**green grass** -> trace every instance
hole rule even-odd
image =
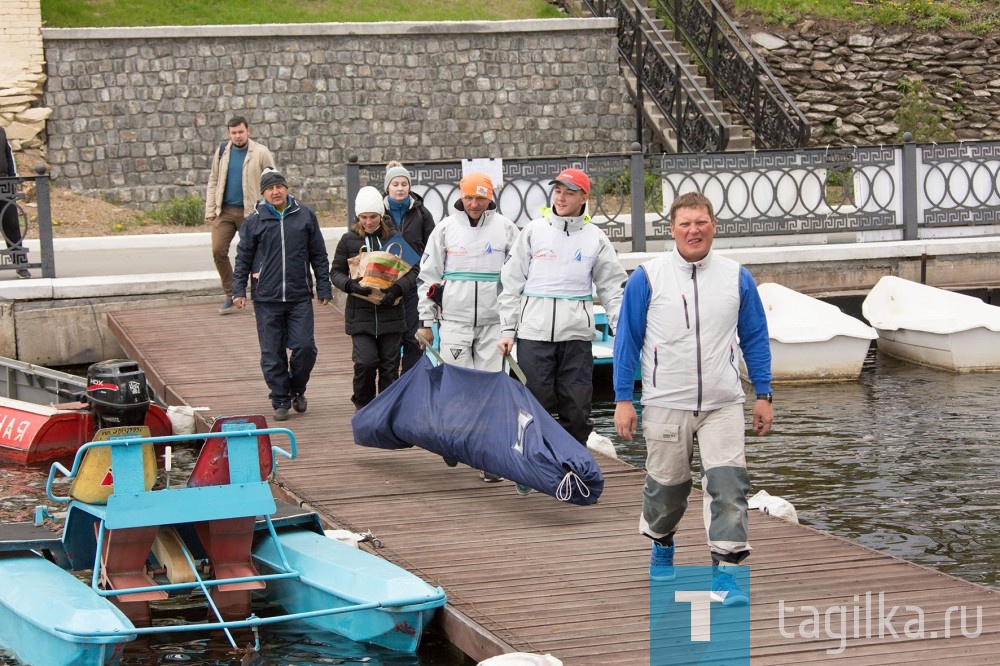
[[[563,16],[556,7],[543,0],[485,0],[478,2],[463,0],[412,0],[408,2],[328,0],[299,0],[292,2],[277,0],[41,0],[43,22],[46,27],[119,27],[173,25],[217,25],[276,23],[492,20],[542,18],[554,18]]]
[[[201,226],[204,221],[205,201],[195,194],[191,194],[186,197],[175,197],[158,205],[148,212],[147,216],[153,220],[163,224],[193,227]]]
[[[872,24],[882,27],[892,27],[925,31],[934,31],[947,28],[965,30],[979,34],[991,32],[1000,26],[1000,4],[995,0],[769,0],[734,0],[738,12],[751,12],[757,14],[767,23],[789,26],[807,18],[829,19],[864,25]]]
[[[477,3],[466,0],[412,0],[408,2],[329,0],[299,0],[293,3],[274,0],[41,0],[43,22],[48,27],[86,27],[336,22],[501,20],[512,19],[553,18],[563,16],[554,5],[544,0],[484,0]],[[855,24],[925,31],[957,29],[984,34],[1000,28],[1000,0],[736,0],[736,14],[752,13],[768,24],[792,25],[806,18],[837,20]]]

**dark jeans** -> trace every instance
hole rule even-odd
[[[291,397],[304,394],[309,378],[317,357],[317,348],[314,341],[314,322],[313,305],[311,300],[292,302],[253,302],[261,355],[260,363],[273,408],[291,407]],[[290,359],[286,350],[291,350]]]
[[[417,308],[418,298],[416,288],[403,296],[403,301],[407,330],[402,336],[402,372],[406,372],[418,362],[423,352],[415,338],[417,332],[419,328],[419,321]]]
[[[377,394],[387,389],[399,377],[400,343],[401,333],[390,333],[377,336],[362,334],[352,335],[352,359],[354,363],[353,394],[352,401],[358,409],[373,401]]]
[[[590,417],[593,391],[593,366],[592,343],[588,341],[547,342],[517,339],[517,360],[527,379],[527,387],[543,407],[556,418],[560,425],[579,442],[585,445],[594,425]]]

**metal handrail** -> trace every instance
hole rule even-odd
[[[46,493],[50,500],[59,503],[69,503],[73,498],[69,496],[58,496],[53,494],[53,484],[58,472],[71,481],[78,475],[87,451],[93,448],[140,446],[148,444],[164,444],[176,442],[190,442],[191,435],[176,435],[152,437],[126,435],[113,437],[107,440],[86,442],[77,450],[71,468],[67,469],[60,461],[52,462],[46,484]],[[225,438],[239,436],[283,435],[288,437],[290,452],[272,444],[271,451],[275,458],[275,471],[278,456],[293,460],[297,455],[297,447],[294,433],[286,428],[265,428],[240,431],[228,431],[204,433],[198,433],[198,439]],[[178,490],[149,491],[151,492],[178,492]]]
[[[677,152],[723,151],[728,145],[730,132],[728,123],[716,108],[713,100],[709,98],[704,89],[682,64],[684,60],[669,43],[654,23],[655,18],[638,0],[583,0],[594,15],[618,18],[619,52],[636,77],[638,95],[637,106],[641,106],[641,95],[647,93],[677,134]],[[645,44],[640,43],[645,34]]]
[[[5,239],[9,247],[0,247],[0,271],[24,269],[41,269],[43,278],[56,278],[55,270],[50,193],[50,177],[44,164],[38,164],[35,168],[36,176],[17,176],[0,178],[0,212],[6,215],[12,207],[21,228],[21,240],[15,241],[6,237],[6,229],[0,234],[0,239]],[[34,182],[35,190],[40,261],[34,262],[29,261],[28,250],[22,245],[29,223],[28,218],[20,203],[25,200],[24,183]]]
[[[656,8],[661,9],[674,25],[675,38],[684,43],[709,73],[715,92],[726,96],[753,132],[756,148],[790,148],[807,146],[810,136],[809,122],[794,101],[726,13],[715,0],[707,0],[709,8],[700,0],[650,0]]]
[[[234,620],[222,622],[207,622],[195,624],[171,625],[159,625],[152,627],[134,627],[124,633],[112,630],[79,630],[66,627],[53,627],[54,631],[70,636],[100,638],[145,635],[165,633],[177,633],[195,631],[208,631],[229,628],[252,628],[287,622],[359,611],[383,609],[394,611],[401,608],[407,609],[411,607],[429,604],[436,608],[448,597],[439,586],[435,595],[420,597],[402,597],[382,602],[375,601],[344,606],[265,617],[251,616],[244,620]]]

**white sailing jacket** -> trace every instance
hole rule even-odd
[[[499,298],[502,337],[507,337],[552,342],[594,339],[593,294],[595,287],[613,330],[616,324],[627,274],[618,261],[616,252],[604,232],[585,215],[561,217],[546,207],[542,217],[528,223],[521,232],[501,273],[502,291]]]
[[[518,233],[517,225],[493,209],[486,210],[476,226],[471,225],[467,214],[462,210],[444,219],[436,226],[431,234],[421,260],[418,287],[418,314],[423,326],[429,327],[437,321],[449,321],[476,326],[491,325],[500,322],[497,300],[500,272]],[[427,294],[429,286],[437,284],[445,284],[440,308]]]

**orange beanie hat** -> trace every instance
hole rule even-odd
[[[493,196],[493,182],[487,174],[476,172],[468,175],[461,179],[460,184],[460,188],[462,196],[481,196],[486,198],[492,200]]]

